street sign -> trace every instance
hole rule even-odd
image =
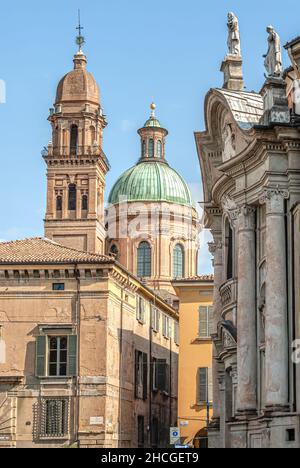
[[[172,445],[176,445],[180,444],[181,439],[180,434],[180,428],[176,427],[172,427],[170,430],[170,444]]]

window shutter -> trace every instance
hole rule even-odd
[[[77,336],[75,335],[70,335],[68,339],[68,375],[71,376],[76,376],[77,372]]]
[[[210,337],[213,333],[213,307],[211,306],[209,307],[208,308],[208,329],[209,335]]]
[[[208,380],[208,369],[206,368],[199,368],[197,374],[197,404],[200,405],[205,403],[206,404],[208,396],[207,394]]]
[[[208,308],[206,307],[201,306],[199,309],[199,337],[202,338],[207,338],[208,336],[209,331],[208,330]]]
[[[164,360],[159,359],[157,363],[157,368],[158,368],[157,372],[158,384],[158,389],[161,391],[165,391],[166,389],[166,361]]]
[[[139,296],[137,296],[136,301],[136,319],[139,320],[139,312],[140,304],[140,300]]]
[[[154,307],[152,305],[151,308],[151,324],[152,330],[155,330],[156,312]]]
[[[144,323],[145,323],[145,303],[144,299],[141,299],[141,322]]]
[[[165,378],[166,382],[165,387],[165,392],[169,394],[170,394],[170,365],[166,363],[165,366]]]
[[[161,331],[160,330],[160,326],[161,314],[159,310],[157,308],[157,320],[156,318],[157,322],[156,324],[157,332]]]
[[[39,377],[43,377],[46,375],[46,371],[45,367],[46,363],[46,336],[38,336],[36,342],[36,376]]]
[[[139,353],[136,349],[135,354],[135,397],[137,400],[138,396],[139,380]]]
[[[213,385],[212,372],[212,368],[208,369],[208,402],[213,402]]]
[[[148,358],[147,354],[143,353],[143,400],[147,400],[148,396]]]

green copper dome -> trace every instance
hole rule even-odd
[[[125,197],[128,202],[144,202],[148,201],[157,202],[166,202],[189,206],[194,206],[189,188],[181,176],[165,162],[147,161],[143,161],[126,171],[117,181],[111,191],[109,198],[109,203],[115,205],[120,202],[120,198]]]
[[[144,127],[161,128],[161,126],[160,121],[155,117],[153,116],[149,118],[145,124]]]

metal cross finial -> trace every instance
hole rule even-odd
[[[79,47],[79,51],[81,51],[82,47],[85,42],[85,39],[83,35],[82,37],[82,30],[84,29],[81,25],[81,19],[80,10],[78,10],[78,27],[76,29],[78,30],[79,34],[76,38],[76,42]]]

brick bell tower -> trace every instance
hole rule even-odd
[[[60,244],[80,250],[105,254],[104,200],[105,177],[109,169],[109,163],[102,149],[103,139],[103,131],[107,123],[100,104],[100,91],[94,78],[86,69],[87,59],[82,50],[84,39],[81,33],[81,26],[79,25],[79,34],[77,41],[79,49],[74,58],[74,69],[61,80],[58,86],[54,108],[50,109],[49,120],[52,126],[52,140],[44,151],[43,156],[47,166],[47,207],[45,221],[45,236]]]

